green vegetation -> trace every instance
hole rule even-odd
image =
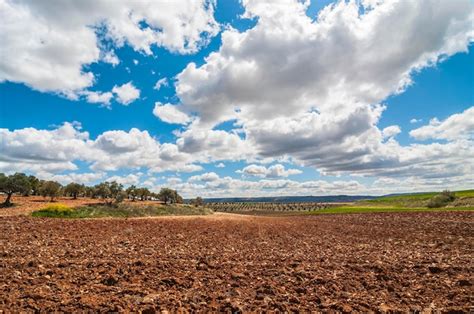
[[[212,211],[203,207],[196,207],[188,205],[148,205],[140,206],[128,204],[119,204],[114,206],[106,205],[99,205],[83,206],[71,209],[55,209],[50,206],[34,212],[32,214],[33,217],[67,218],[96,218],[115,217],[120,218],[143,217],[147,217],[171,215],[205,215],[212,214]]]
[[[44,217],[68,217],[72,214],[74,210],[66,205],[58,203],[56,204],[50,204],[47,206],[33,213],[33,216]]]
[[[74,199],[77,199],[78,196],[84,192],[85,188],[85,186],[84,185],[72,182],[65,186],[64,191],[64,195],[70,196]]]
[[[30,191],[31,187],[30,180],[25,174],[21,173],[16,173],[12,175],[8,176],[0,172],[0,192],[5,193],[6,197],[5,201],[0,206],[4,207],[12,206],[11,198],[14,193],[26,194]]]
[[[415,212],[450,211],[467,211],[474,210],[474,206],[466,207],[449,207],[433,209],[434,208],[421,208],[393,207],[380,207],[374,206],[370,207],[344,206],[336,207],[320,210],[311,211],[304,214],[312,215],[323,214],[339,214],[362,213],[373,213],[396,212]]]
[[[428,201],[427,206],[429,208],[438,208],[447,206],[449,203],[453,202],[456,198],[454,193],[447,190],[446,190],[433,197]]]
[[[327,209],[311,211],[307,214],[326,214],[349,213],[363,213],[386,212],[410,212],[433,211],[447,211],[474,210],[474,190],[470,190],[451,192],[446,190],[440,193],[425,193],[402,195],[382,197],[373,200],[357,202],[353,205],[349,206],[332,207]]]
[[[81,197],[87,197],[97,199],[101,199],[108,205],[118,204],[127,199],[134,201],[138,199],[142,201],[153,200],[159,200],[167,204],[181,204],[185,202],[176,190],[170,189],[165,187],[161,189],[159,193],[151,192],[147,187],[137,187],[133,185],[124,190],[123,185],[114,181],[110,181],[102,182],[93,186],[86,186],[83,184],[72,182],[65,186],[55,181],[49,181],[41,180],[32,175],[28,176],[22,173],[17,173],[8,176],[0,172],[0,193],[6,194],[6,199],[0,206],[4,207],[13,206],[11,199],[14,194],[20,194],[24,196],[36,195],[40,195],[44,197],[49,197],[52,203],[56,197],[63,196],[68,196],[74,199]]]
[[[463,190],[454,192],[444,191],[440,193],[435,192],[390,196],[382,197],[375,199],[366,201],[358,202],[357,205],[370,207],[374,206],[393,207],[400,207],[413,208],[426,207],[430,204],[441,207],[446,205],[456,199],[466,199],[473,198],[472,202],[467,203],[474,205],[474,190]],[[446,197],[441,195],[446,195]]]
[[[41,196],[46,197],[50,197],[51,199],[51,203],[54,199],[54,198],[60,195],[62,186],[57,182],[53,181],[45,181],[41,186],[39,192]]]

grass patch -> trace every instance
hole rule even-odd
[[[466,207],[456,207],[434,208],[426,208],[420,207],[416,208],[400,207],[384,207],[368,206],[364,207],[348,206],[340,206],[342,207],[337,207],[307,212],[306,214],[310,215],[327,214],[338,214],[361,213],[373,213],[396,212],[422,212],[445,211],[469,211],[474,210],[474,206]]]
[[[457,198],[458,197],[474,197],[474,190],[464,190],[462,191],[456,191],[454,192]]]
[[[357,204],[361,205],[361,207],[381,206],[388,207],[416,208],[422,207],[426,207],[432,198],[436,197],[442,193],[436,192],[430,192],[428,193],[421,193],[402,195],[391,196],[381,197],[376,199],[358,202]],[[454,194],[457,199],[462,198],[474,198],[474,190],[464,190],[462,191],[455,191]]]
[[[98,205],[83,206],[63,211],[42,209],[32,213],[33,217],[67,218],[103,218],[110,217],[123,218],[142,217],[165,216],[172,215],[176,216],[185,215],[206,215],[214,213],[211,210],[203,207],[197,207],[186,205],[151,205],[139,206],[127,204],[120,204],[116,206]]]

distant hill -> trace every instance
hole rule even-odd
[[[271,197],[249,197],[247,198],[243,197],[223,198],[205,198],[204,201],[208,203],[236,202],[254,203],[261,202],[284,203],[318,202],[323,203],[350,202],[362,200],[369,200],[378,198],[374,196],[360,195],[334,195],[332,196],[293,196]]]

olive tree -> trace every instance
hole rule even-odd
[[[138,190],[136,186],[135,185],[131,185],[131,186],[127,188],[125,192],[126,192],[127,196],[127,197],[132,199],[132,201],[136,201],[135,200],[138,195],[137,190]]]
[[[196,197],[195,199],[191,200],[191,204],[197,207],[205,205],[204,204],[204,202],[202,198],[200,197]]]
[[[5,206],[12,206],[11,198],[14,193],[20,193],[24,194],[28,193],[31,189],[30,182],[25,174],[21,173],[16,173],[12,175],[8,176],[0,172],[0,191],[6,194],[6,198],[2,205]]]
[[[141,199],[139,200],[144,201],[148,199],[151,195],[151,193],[148,188],[138,188],[137,190],[136,188],[137,196]]]
[[[124,197],[123,190],[123,186],[122,184],[118,184],[115,180],[111,182],[104,182],[97,185],[93,188],[95,189],[94,194],[97,197],[104,199],[107,204],[111,206],[114,201],[117,203],[123,201]]]
[[[179,203],[183,203],[183,198],[176,192],[178,191],[168,188],[162,188],[159,193],[158,195],[160,200],[166,203],[167,204]]]
[[[73,199],[77,199],[78,196],[85,191],[85,186],[77,183],[71,182],[73,183],[69,183],[64,189],[65,196],[66,195],[73,197]]]
[[[28,178],[30,185],[31,191],[30,191],[32,195],[39,195],[39,190],[41,186],[41,182],[39,179],[32,175],[31,174]]]
[[[60,183],[53,181],[45,181],[41,186],[39,191],[41,196],[46,197],[50,197],[51,199],[51,203],[54,199],[54,198],[60,195],[61,189],[62,187]]]

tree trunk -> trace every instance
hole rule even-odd
[[[13,203],[10,202],[11,198],[11,197],[13,193],[7,193],[7,197],[3,204],[5,206],[9,206]]]

